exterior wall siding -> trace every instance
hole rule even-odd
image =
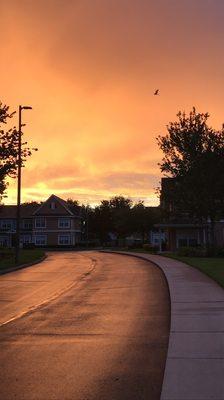
[[[81,218],[73,214],[67,209],[66,205],[63,207],[63,200],[58,199],[54,196],[53,200],[48,199],[42,206],[33,213],[29,214],[26,218],[21,218],[20,231],[20,239],[21,243],[32,243],[38,246],[59,246],[63,247],[75,245],[81,241],[81,233],[82,225]],[[7,218],[0,218],[0,246],[12,247],[15,243],[16,223],[15,211],[13,218],[10,218],[11,211],[7,213]],[[39,226],[36,224],[39,220]]]

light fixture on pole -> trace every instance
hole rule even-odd
[[[19,260],[20,239],[20,214],[21,194],[21,170],[22,164],[21,153],[21,149],[22,143],[21,145],[22,129],[22,110],[30,110],[33,108],[30,106],[23,106],[19,105],[19,117],[18,138],[18,171],[17,192],[17,214],[16,229],[16,233],[15,254],[15,263],[18,264]]]

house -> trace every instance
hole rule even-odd
[[[78,208],[76,207],[69,206],[66,201],[52,194],[47,200],[40,205],[33,203],[21,205],[20,244],[33,244],[37,246],[70,246],[68,247],[74,246],[81,241],[82,225],[82,219]],[[16,225],[16,206],[12,205],[5,205],[0,207],[0,246],[12,247],[15,243]]]
[[[177,183],[174,178],[162,178],[161,185],[161,189],[160,204],[162,219],[160,223],[154,226],[159,230],[161,236],[162,232],[165,232],[166,240],[166,250],[171,251],[175,251],[181,247],[185,247],[206,246],[210,241],[210,235],[211,231],[210,226],[210,221],[206,220],[195,220],[186,210],[184,211],[178,208],[178,206],[173,199],[172,193],[175,191],[175,187]],[[216,221],[215,228],[215,243],[217,247],[224,247],[224,220]],[[162,240],[160,236],[160,244]]]

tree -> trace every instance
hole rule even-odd
[[[90,225],[89,223],[90,232],[92,232],[94,236],[99,238],[101,245],[103,245],[108,242],[108,236],[110,232],[113,232],[114,227],[113,222],[112,213],[109,201],[107,200],[102,200],[100,205],[95,207],[94,211],[92,214],[92,218],[90,218]]]
[[[212,242],[214,239],[214,223],[224,212],[224,128],[220,131],[215,131],[213,128],[209,127],[207,122],[209,117],[209,113],[197,113],[195,107],[188,116],[183,111],[177,114],[178,122],[170,122],[167,127],[168,133],[164,136],[159,136],[157,139],[159,147],[163,151],[164,156],[160,165],[161,171],[175,179],[176,184],[173,193],[173,201],[181,211],[188,211],[193,218],[211,222]]]
[[[116,235],[119,242],[121,243],[125,241],[125,237],[129,234],[132,233],[131,222],[131,208],[133,204],[131,199],[123,197],[124,196],[116,196],[112,198],[111,198],[109,202],[109,207],[110,205],[111,210],[113,225],[113,231]]]
[[[4,196],[7,186],[6,178],[11,177],[15,178],[17,173],[18,163],[18,153],[19,133],[15,126],[9,129],[3,129],[3,126],[8,124],[9,120],[14,116],[15,112],[10,112],[8,106],[0,102],[0,201]],[[32,150],[36,151],[38,149],[31,149],[27,146],[27,142],[23,142],[22,145],[21,157],[22,159],[22,166],[24,167],[27,158],[32,155]]]
[[[145,206],[143,201],[139,201],[138,203],[134,204],[134,205],[131,210],[131,224],[132,232],[138,233],[141,235],[142,241],[148,240],[148,236],[149,232],[153,227],[153,225],[157,222],[159,222],[159,211],[158,207],[147,207]]]
[[[88,230],[90,239],[99,240],[101,245],[105,245],[111,240],[112,234],[116,237],[117,244],[123,245],[125,243],[125,239],[129,234],[138,233],[142,235],[142,239],[144,239],[154,223],[159,221],[158,211],[157,207],[145,207],[144,202],[133,203],[131,199],[121,196],[115,196],[108,200],[102,200],[100,204],[94,208],[89,208],[88,215]]]
[[[94,211],[90,220],[90,232],[94,234],[97,238],[98,237],[102,245],[108,242],[109,238],[109,234],[112,233],[116,235],[118,240],[120,241],[124,240],[125,236],[131,232],[131,211],[132,201],[128,198],[121,196],[116,196],[108,200],[102,200],[100,205],[96,207]]]
[[[77,214],[81,214],[81,211],[83,206],[80,205],[78,200],[74,200],[70,198],[69,197],[66,201],[66,202],[68,206],[73,212]]]

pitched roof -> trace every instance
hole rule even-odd
[[[17,206],[15,205],[2,205],[4,206],[0,206],[0,218],[16,218],[17,208]],[[27,204],[21,205],[20,214],[21,214],[21,218],[28,218],[32,217],[33,213],[38,209],[39,205],[38,204],[34,204],[30,203],[32,204]]]
[[[61,210],[65,211],[63,213],[63,215],[66,211],[66,213],[71,215],[72,216],[74,215],[72,211],[69,208],[66,201],[53,194],[48,198],[48,199],[39,206],[37,210],[34,211],[34,215],[39,215],[44,214],[44,215],[48,214],[53,215],[59,214],[58,213],[56,209],[47,210],[47,213],[46,210],[47,203],[53,202],[57,202],[62,208]]]
[[[21,218],[30,218],[36,215],[68,215],[73,216],[80,217],[80,213],[77,207],[70,207],[65,200],[62,199],[55,195],[51,195],[48,199],[41,204],[41,205],[33,203],[21,204],[20,215],[21,213]],[[0,208],[0,218],[16,218],[17,209],[17,205],[2,205]],[[55,209],[46,208],[47,202],[51,201],[57,202],[60,206],[59,205],[60,210]]]
[[[69,207],[66,201],[62,199],[55,195],[52,195],[52,197],[53,197],[58,201],[59,201],[60,204],[72,215],[73,215],[73,213]]]

